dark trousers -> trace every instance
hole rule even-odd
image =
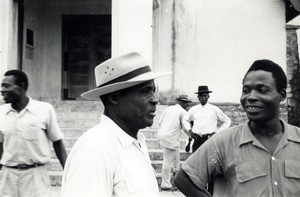
[[[207,135],[202,135],[202,136],[201,138],[199,134],[196,140],[195,138],[194,141],[192,148],[193,153],[207,140],[214,134],[205,134]],[[212,195],[213,195],[213,188],[214,182],[212,179],[212,181],[208,183],[207,188],[208,192]]]
[[[196,139],[194,139],[194,142],[192,148],[192,152],[194,153],[207,139],[208,141],[208,137],[209,138],[214,134],[205,134],[204,136],[203,134],[201,138],[200,135],[199,136],[198,134]]]

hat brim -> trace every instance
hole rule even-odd
[[[212,91],[203,91],[199,92],[195,92],[195,94],[208,93],[212,93]]]
[[[178,98],[176,98],[177,100],[187,102],[193,102],[190,100],[182,99]]]
[[[131,79],[127,81],[114,83],[109,85],[97,88],[81,94],[81,98],[82,97],[88,100],[92,100],[99,99],[99,96],[114,92],[120,90],[134,86],[150,80],[170,74],[172,73],[170,72],[162,72],[156,73],[152,72],[148,72],[148,73],[143,74]]]

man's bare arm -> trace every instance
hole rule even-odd
[[[2,158],[3,152],[3,143],[0,143],[0,160]],[[2,164],[0,164],[0,171],[2,167]]]
[[[181,168],[176,175],[174,181],[174,183],[176,186],[185,196],[190,197],[211,197],[211,196],[206,190],[202,190],[197,187],[191,180],[187,174]]]
[[[64,168],[66,159],[67,159],[67,154],[62,140],[58,140],[58,141],[53,142],[53,145],[56,155],[60,162],[63,168]]]

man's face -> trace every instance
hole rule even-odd
[[[201,104],[201,105],[205,105],[208,101],[209,95],[209,93],[199,93],[201,94],[197,94],[199,95],[197,96],[199,101]]]
[[[156,90],[154,80],[149,81],[130,88],[126,89],[126,91],[122,91],[118,105],[118,112],[117,112],[119,116],[129,129],[141,129],[152,125],[154,116],[155,116],[156,106],[158,102],[155,92]]]
[[[271,72],[262,71],[261,69],[257,71],[252,71],[247,74],[243,82],[243,91],[240,100],[243,107],[247,114],[249,120],[259,122],[264,122],[280,118],[279,115],[280,102],[284,100],[286,95],[285,89],[278,93],[274,78]]]
[[[12,75],[8,76],[5,76],[5,77],[2,82],[1,87],[1,94],[5,103],[15,103],[19,102],[22,94],[23,94],[23,90],[22,87],[21,87],[15,83],[15,77]]]
[[[189,102],[182,101],[182,107],[185,109],[187,109],[189,105]]]

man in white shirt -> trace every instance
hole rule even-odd
[[[187,95],[179,95],[176,99],[177,104],[167,107],[163,112],[160,118],[159,123],[160,127],[158,130],[158,138],[159,142],[163,147],[163,158],[162,173],[162,177],[161,190],[176,190],[177,188],[171,184],[171,180],[172,174],[174,174],[178,171],[179,167],[179,162],[180,136],[183,130],[189,135],[187,131],[183,127],[183,119],[187,109],[188,105],[191,101],[189,100]]]
[[[210,137],[217,132],[230,126],[231,122],[230,118],[220,109],[218,107],[208,103],[209,95],[212,91],[208,90],[208,86],[198,86],[198,92],[195,92],[195,94],[198,94],[198,98],[201,104],[199,104],[190,108],[190,109],[184,117],[185,121],[189,123],[193,120],[193,129],[189,125],[191,124],[185,124],[190,134],[194,140],[192,148],[193,153]],[[218,127],[219,122],[222,124]]]
[[[214,134],[221,130],[229,127],[231,123],[230,118],[218,107],[208,103],[209,95],[212,91],[208,90],[208,86],[204,85],[205,86],[198,86],[198,92],[195,92],[196,95],[197,93],[200,104],[192,107],[187,113],[184,118],[185,120],[185,127],[188,131],[191,136],[194,140],[192,147],[193,154],[206,140],[207,140]],[[212,195],[213,191],[213,182],[208,183],[208,190]],[[193,121],[193,128],[189,128],[190,124],[186,124]],[[219,122],[222,124],[218,127]]]
[[[82,97],[88,99],[98,99],[100,98],[105,108],[99,124],[93,127],[80,137],[70,152],[63,175],[62,186],[62,197],[97,197],[138,196],[159,197],[159,192],[154,169],[152,168],[145,141],[145,137],[138,130],[152,125],[158,101],[155,92],[155,78],[168,74],[170,72],[154,73],[139,53],[133,52],[110,59],[95,67],[95,75],[97,88],[82,94]]]
[[[0,178],[0,197],[30,197],[34,196],[43,197],[49,197],[51,187],[46,165],[50,162],[51,154],[49,143],[51,141],[56,154],[63,168],[67,155],[63,142],[63,134],[59,127],[55,111],[51,104],[44,102],[35,100],[27,96],[28,80],[27,74],[20,70],[9,70],[4,74],[4,78],[1,84],[1,95],[5,104],[0,106],[0,165],[2,166]]]

